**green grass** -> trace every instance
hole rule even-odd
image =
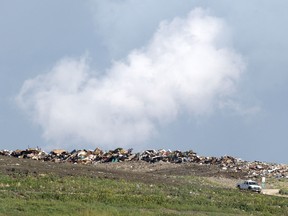
[[[154,183],[153,185],[143,183],[85,177],[60,177],[52,175],[40,176],[12,176],[0,175],[0,215],[21,215],[21,216],[38,214],[43,215],[143,215],[229,215],[288,215],[288,202],[287,198],[268,196],[254,193],[242,192],[235,189],[231,189],[223,188],[217,184],[213,184],[204,178],[190,176],[175,178],[175,181],[180,181],[184,183],[180,186],[167,185]]]

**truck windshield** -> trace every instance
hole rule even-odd
[[[257,183],[255,182],[249,182],[250,185],[257,185]]]

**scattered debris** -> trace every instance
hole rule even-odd
[[[157,151],[155,150],[146,150],[140,153],[132,153],[133,149],[126,150],[122,148],[119,148],[106,152],[98,148],[94,150],[74,150],[70,152],[63,149],[55,149],[48,153],[45,152],[38,148],[29,148],[25,150],[20,150],[18,149],[14,151],[6,150],[1,150],[0,155],[44,161],[50,161],[58,163],[62,163],[67,162],[75,164],[92,164],[114,162],[137,161],[145,161],[149,163],[165,162],[168,163],[194,163],[206,165],[217,165],[220,169],[235,172],[243,172],[248,173],[247,177],[251,178],[255,177],[255,178],[263,176],[281,178],[288,178],[288,165],[268,163],[256,161],[252,162],[242,160],[231,156],[213,157],[208,157],[200,156],[192,150],[182,152],[178,150],[173,151],[161,149]]]

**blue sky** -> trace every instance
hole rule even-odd
[[[284,24],[288,18],[286,1],[192,1],[160,0],[156,2],[151,0],[143,1],[130,0],[91,1],[64,0],[60,1],[13,0],[0,3],[0,149],[13,149],[39,146],[45,149],[64,147],[68,149],[79,148],[95,148],[99,146],[106,149],[122,146],[142,150],[150,148],[158,148],[187,150],[192,149],[202,155],[232,155],[247,160],[257,160],[287,163],[288,118],[287,111],[288,76],[287,69],[288,31]]]

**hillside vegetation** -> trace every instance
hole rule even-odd
[[[288,215],[288,199],[284,197],[269,196],[261,194],[239,191],[234,186],[234,182],[238,182],[233,176],[229,177],[229,173],[217,175],[214,167],[202,165],[190,166],[184,164],[176,165],[142,163],[137,167],[137,163],[117,163],[91,166],[87,165],[59,164],[29,160],[6,157],[0,157],[0,164],[1,171],[0,178],[0,215],[105,215],[235,215]],[[282,178],[281,185],[286,186],[288,181]],[[274,185],[278,184],[278,180],[273,180]]]

